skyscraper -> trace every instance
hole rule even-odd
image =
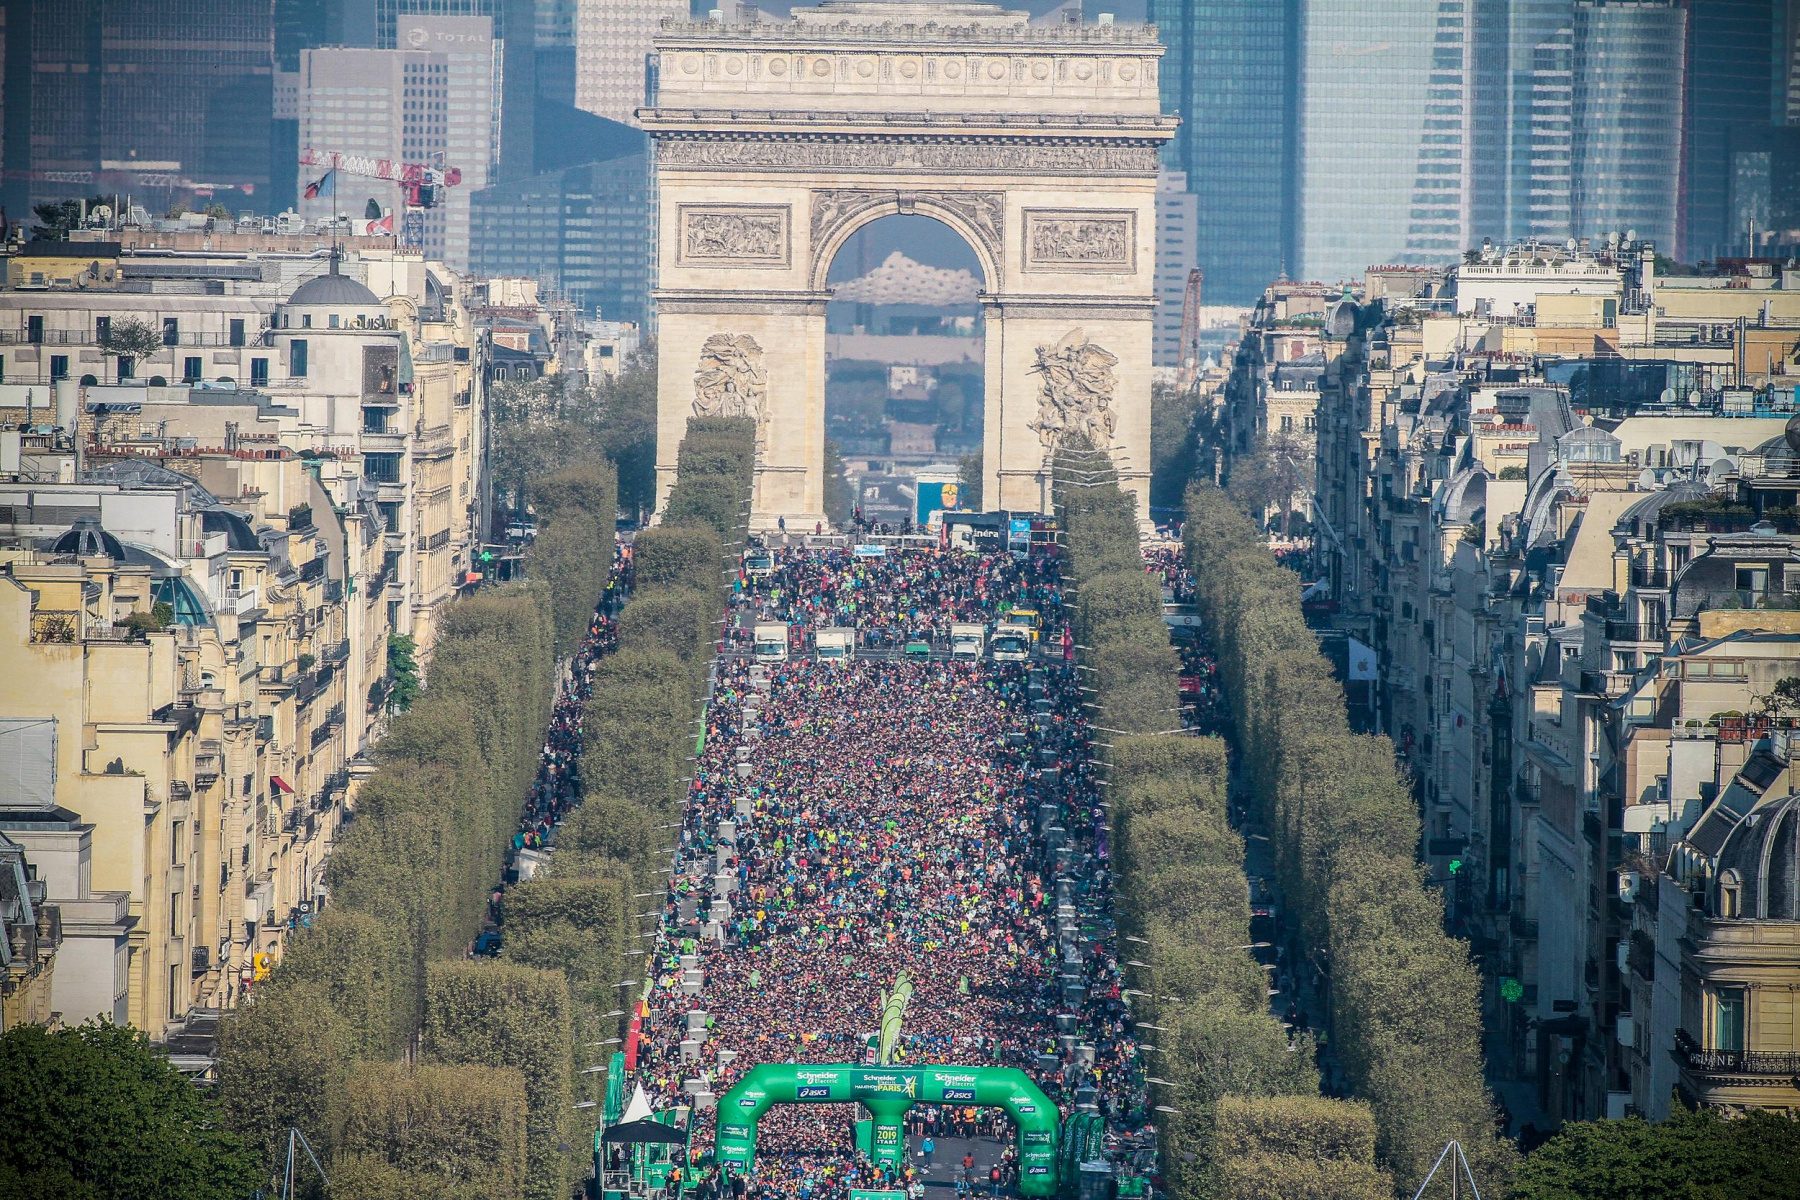
[[[1385,262],[1440,262],[1456,258],[1472,241],[1473,96],[1470,78],[1475,25],[1467,0],[1305,0],[1301,13],[1298,74],[1300,182],[1297,245],[1300,272],[1329,281],[1360,275],[1367,266]]]
[[[184,182],[159,187],[173,198],[234,188],[249,196],[267,188],[270,176],[274,33],[272,0],[6,0],[6,71],[0,105],[5,123],[4,202],[23,213],[28,203],[61,196],[84,195],[148,174]]]
[[[437,204],[423,212],[423,249],[459,270],[468,264],[470,200],[487,181],[495,153],[494,86],[496,52],[487,17],[408,17],[399,30],[409,49],[322,48],[303,51],[301,58],[298,105],[300,144],[323,152],[455,167],[462,171],[462,182],[439,195]],[[300,212],[311,219],[340,213],[359,218],[369,198],[390,210],[400,205],[400,189],[394,183],[341,171],[333,177],[331,192],[300,200]],[[314,179],[322,177],[323,167],[314,169]]]
[[[1480,153],[1505,167],[1504,190],[1497,230],[1479,221],[1477,233],[1513,240],[1535,238],[1563,241],[1570,231],[1573,63],[1572,0],[1500,0],[1504,14],[1500,41],[1480,44],[1477,53],[1505,65],[1496,95],[1483,89],[1477,100]]]
[[[1186,176],[1188,188],[1196,198],[1196,253],[1211,295],[1226,303],[1251,303],[1292,259],[1294,187],[1294,50],[1298,0],[1149,0],[1148,14],[1169,49],[1162,66],[1161,84],[1165,108],[1183,117],[1183,124],[1165,155],[1169,168]]]
[[[1733,150],[1739,147],[1766,141],[1766,129],[1777,120],[1777,97],[1784,90],[1786,63],[1779,49],[1776,7],[1773,0],[1689,0],[1688,60],[1685,129],[1685,229],[1679,252],[1687,260],[1712,259],[1743,246],[1748,230],[1736,226],[1728,210]]]
[[[1165,170],[1158,175],[1156,203],[1157,220],[1154,283],[1157,301],[1152,347],[1154,365],[1161,367],[1178,367],[1182,365],[1182,319],[1188,279],[1196,264],[1199,203],[1180,172]]]
[[[1574,48],[1572,110],[1572,235],[1584,238],[1631,232],[1673,252],[1678,248],[1687,11],[1670,0],[1578,0],[1574,12]]]
[[[643,154],[635,154],[606,161],[587,163],[522,179],[508,178],[474,196],[472,269],[489,276],[519,275],[534,278],[588,312],[596,312],[609,320],[646,321],[650,282],[649,248],[654,237],[648,162]]]
[[[575,19],[576,107],[616,121],[635,122],[634,110],[645,102],[646,60],[662,20],[689,16],[689,0],[577,0]]]

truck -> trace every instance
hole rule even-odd
[[[988,645],[988,652],[991,659],[997,662],[1023,662],[1029,660],[1034,631],[1027,625],[1002,624],[995,631]]]
[[[754,658],[759,661],[784,661],[788,658],[789,642],[788,627],[786,623],[770,622],[755,624],[753,634]]]
[[[956,659],[979,659],[984,648],[986,630],[984,625],[977,623],[956,623],[951,626],[950,634],[951,656]]]
[[[771,551],[761,547],[752,547],[744,552],[742,559],[744,574],[749,578],[760,578],[771,574],[774,569],[774,559]]]
[[[819,629],[815,635],[815,649],[817,657],[822,661],[846,661],[852,657],[854,649],[854,630],[844,627],[828,627]]]

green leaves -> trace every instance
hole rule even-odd
[[[396,717],[376,752],[377,771],[356,793],[356,819],[346,827],[326,866],[332,903],[311,929],[293,934],[283,961],[248,1004],[227,1015],[221,1032],[220,1095],[233,1125],[272,1156],[292,1123],[324,1152],[332,1147],[347,1088],[346,1063],[399,1055],[409,1047],[422,1019],[426,966],[434,959],[462,954],[475,934],[533,772],[553,690],[551,634],[542,587],[511,585],[455,602],[442,613],[429,681],[410,710]]]
[[[1512,1194],[1516,1200],[1733,1200],[1738,1197],[1790,1197],[1796,1195],[1795,1159],[1800,1158],[1800,1124],[1786,1115],[1753,1109],[1733,1118],[1709,1111],[1693,1112],[1678,1107],[1665,1122],[1653,1125],[1638,1118],[1568,1124],[1522,1163]]]
[[[108,1024],[89,1024],[50,1032],[34,1024],[15,1027],[0,1039],[0,1194],[99,1197],[109,1200],[240,1200],[256,1183],[255,1157],[239,1138],[225,1130],[220,1110],[184,1079],[138,1030]],[[40,1192],[16,1190],[28,1187],[49,1188]]]
[[[379,1062],[358,1064],[342,1105],[338,1140],[340,1151],[331,1168],[331,1197],[352,1200],[408,1200],[419,1196],[448,1197],[454,1200],[498,1200],[522,1196],[527,1170],[526,1083],[519,1069],[473,1065],[452,1066]]]
[[[527,574],[543,583],[552,612],[556,655],[566,658],[578,647],[610,575],[618,504],[618,483],[615,471],[606,464],[565,468],[536,481],[537,508],[542,522],[527,559]]]
[[[1214,632],[1254,796],[1269,824],[1283,893],[1307,943],[1327,949],[1331,966],[1331,1027],[1341,1059],[1358,1093],[1370,1102],[1377,1122],[1379,1156],[1404,1191],[1416,1187],[1447,1140],[1460,1140],[1487,1189],[1502,1187],[1513,1159],[1510,1144],[1495,1136],[1495,1110],[1483,1084],[1477,980],[1464,943],[1443,934],[1441,899],[1426,889],[1413,855],[1420,835],[1416,806],[1387,739],[1353,734],[1346,723],[1343,695],[1300,613],[1298,578],[1275,563],[1256,527],[1216,488],[1200,484],[1189,490],[1185,548],[1203,616]]]
[[[565,1137],[565,1120],[573,1105],[573,1033],[567,980],[560,970],[538,970],[514,963],[478,961],[433,963],[428,971],[423,1045],[427,1054],[441,1063],[515,1068],[523,1078],[526,1103],[527,1168],[524,1195],[532,1200],[567,1200],[575,1158],[556,1149]]]

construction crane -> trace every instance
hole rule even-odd
[[[436,207],[438,189],[460,184],[463,172],[457,167],[405,162],[390,159],[328,151],[307,147],[301,153],[298,161],[302,166],[340,171],[346,174],[386,180],[397,184],[403,193],[405,206],[410,209],[424,209]]]

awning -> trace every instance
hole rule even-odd
[[[641,1120],[615,1125],[605,1130],[601,1139],[607,1143],[646,1144],[655,1143],[682,1145],[686,1144],[686,1135],[678,1128],[651,1120]]]
[[[287,794],[294,794],[294,788],[279,776],[271,775],[271,781],[279,792]]]

